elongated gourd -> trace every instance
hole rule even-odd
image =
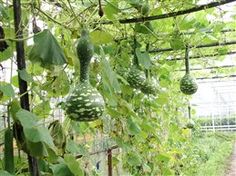
[[[194,78],[190,75],[189,60],[189,51],[188,47],[186,47],[185,56],[185,62],[186,72],[184,76],[180,81],[180,88],[181,92],[182,92],[187,95],[191,95],[195,93],[196,93],[196,92],[198,88],[198,86]]]
[[[102,96],[98,91],[96,88],[92,87],[89,81],[89,65],[94,52],[94,48],[92,43],[89,37],[89,34],[87,30],[83,29],[81,34],[81,38],[78,41],[77,49],[77,53],[80,63],[80,83],[76,85],[74,89],[71,93],[66,102],[66,113],[71,120],[82,121],[92,121],[97,119],[103,114],[105,105],[104,100]]]
[[[5,132],[4,139],[4,169],[9,172],[9,173],[14,174],[15,170],[14,162],[14,158],[13,143],[13,131],[9,128],[7,128]]]

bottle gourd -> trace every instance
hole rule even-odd
[[[134,39],[133,52],[134,53],[133,64],[129,72],[128,73],[127,77],[127,81],[131,87],[136,88],[134,89],[139,89],[145,94],[151,94],[155,95],[156,91],[156,89],[155,85],[150,82],[150,81],[146,79],[146,77],[145,73],[141,70],[139,65],[137,56],[135,51],[136,51],[137,42],[135,37]]]
[[[185,62],[186,72],[183,78],[181,79],[180,84],[180,88],[181,92],[187,95],[191,95],[195,93],[196,93],[196,92],[198,88],[198,86],[194,78],[190,75],[189,60],[189,52],[188,47],[186,47],[185,56]]]
[[[13,141],[13,133],[11,129],[9,128],[7,128],[5,132],[4,139],[4,169],[9,172],[9,173],[14,174],[15,170],[14,162],[14,158]]]
[[[78,41],[77,49],[77,53],[80,63],[80,83],[76,85],[74,89],[68,98],[66,102],[66,106],[65,109],[67,116],[73,120],[80,121],[92,121],[97,119],[103,114],[105,105],[104,100],[102,96],[98,91],[98,90],[91,86],[90,82],[89,81],[89,65],[94,52],[94,48],[89,37],[89,34],[87,30],[83,29],[81,34],[81,38]]]

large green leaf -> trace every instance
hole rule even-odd
[[[55,38],[49,30],[46,29],[42,32],[34,36],[34,45],[30,52],[29,59],[33,62],[39,62],[41,65],[42,66],[47,68],[53,65],[62,65],[66,63],[66,59],[64,54],[56,39]]]
[[[26,110],[22,109],[20,109],[16,114],[17,121],[18,119],[23,127],[24,128],[31,128],[36,126],[37,124],[36,122],[37,116],[30,112]]]
[[[20,122],[23,127],[24,134],[27,146],[27,148],[31,155],[35,156],[36,157],[48,156],[49,154],[48,150],[53,150],[55,146],[54,145],[52,138],[47,128],[38,125],[36,121],[37,118],[38,120],[38,117],[32,113],[26,110],[22,109],[20,109],[16,114],[16,119]]]
[[[50,134],[47,128],[38,126],[38,127],[25,128],[24,131],[24,133],[27,139],[28,140],[35,143],[39,142],[43,142],[47,144],[48,145],[53,148],[54,146],[54,144],[51,136],[50,135]]]

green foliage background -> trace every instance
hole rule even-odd
[[[72,133],[80,137],[86,135],[94,136],[97,132],[102,133],[110,137],[112,142],[122,149],[122,153],[113,157],[114,167],[122,161],[123,169],[132,175],[172,175],[185,172],[180,166],[186,151],[192,147],[191,140],[191,130],[183,128],[187,121],[186,114],[189,97],[182,94],[179,89],[179,81],[184,73],[176,71],[184,68],[184,61],[169,60],[184,57],[184,46],[189,45],[193,46],[190,54],[203,56],[207,54],[223,54],[235,49],[235,45],[199,49],[195,46],[205,44],[235,40],[235,32],[221,33],[222,29],[236,29],[235,13],[230,14],[231,18],[227,21],[222,18],[228,12],[213,8],[185,15],[142,23],[120,24],[117,19],[132,18],[146,16],[140,8],[145,2],[141,0],[110,0],[101,1],[104,14],[103,18],[98,15],[98,0],[70,1],[22,0],[22,25],[25,44],[27,69],[18,71],[20,79],[27,80],[32,112],[28,112],[20,108],[18,102],[19,96],[17,92],[18,85],[17,76],[12,75],[11,82],[0,82],[0,89],[3,93],[1,100],[2,105],[10,104],[12,118],[17,122],[22,124],[26,141],[26,151],[40,159],[42,173],[52,173],[56,175],[81,175],[84,171],[82,161],[89,159],[89,145],[79,145],[68,137]],[[89,29],[91,38],[95,46],[95,54],[94,59],[90,66],[90,81],[102,94],[106,102],[106,111],[101,119],[90,123],[79,123],[66,119],[63,124],[67,137],[66,154],[62,157],[53,142],[48,131],[43,125],[45,120],[54,116],[53,112],[54,108],[63,108],[63,101],[56,106],[50,102],[54,99],[64,99],[79,79],[79,64],[75,49],[76,43],[83,25]],[[0,0],[0,20],[5,32],[5,37],[10,47],[0,54],[0,61],[15,60],[14,54],[16,41],[14,33],[12,0]],[[143,94],[140,90],[131,88],[126,79],[128,71],[132,67],[134,35],[138,43],[135,52],[141,67],[150,81],[158,88],[156,96]],[[186,9],[199,5],[197,0],[185,1],[170,0],[166,1],[153,1],[148,2],[150,10],[148,15],[158,15]],[[224,56],[216,56],[207,58],[191,59],[191,67],[201,67],[212,66],[220,61],[224,60]],[[211,72],[194,71],[192,76],[199,77],[216,75],[227,75],[235,72],[235,68],[227,70],[223,69],[217,69]],[[43,30],[34,36],[31,31],[33,17]],[[149,53],[148,50],[164,48],[173,48],[172,52]],[[76,153],[84,155],[81,160],[75,160]],[[102,24],[108,20],[112,21],[111,25]],[[89,173],[96,175],[94,170]]]

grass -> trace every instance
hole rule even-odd
[[[192,146],[191,150],[188,153],[188,159],[186,159],[186,165],[184,173],[184,175],[189,176],[223,176],[228,166],[228,161],[233,149],[235,138],[235,133],[212,133],[208,134],[205,134],[201,136],[197,137],[193,137]]]

